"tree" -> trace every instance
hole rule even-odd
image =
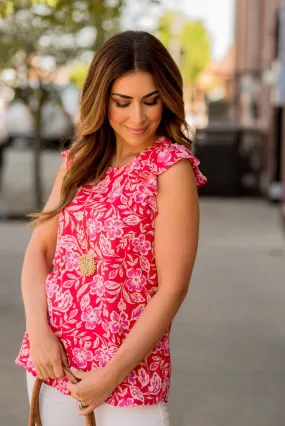
[[[36,5],[43,4],[50,7],[56,7],[58,0],[10,0],[6,0],[5,3],[0,5],[0,16],[4,18],[8,18],[7,17],[12,15],[18,10],[25,8],[29,8]]]
[[[157,32],[157,36],[174,57],[178,63],[184,80],[185,85],[195,86],[195,85],[200,74],[209,62],[211,49],[210,36],[202,21],[194,21],[186,18],[178,13],[168,12],[161,17],[158,22]]]
[[[1,40],[0,51],[0,69],[12,69],[15,75],[14,79],[8,83],[15,91],[15,96],[20,96],[33,114],[35,125],[34,152],[34,176],[36,205],[39,210],[42,206],[42,192],[40,156],[42,145],[40,128],[42,119],[42,110],[44,103],[51,97],[56,96],[51,84],[59,66],[74,65],[75,69],[71,76],[78,86],[82,83],[88,64],[101,43],[107,38],[120,30],[120,18],[126,4],[126,0],[7,0],[0,8],[0,36]],[[149,3],[156,0],[145,0]]]
[[[34,181],[36,205],[39,210],[43,206],[40,155],[42,147],[41,133],[42,109],[45,102],[55,95],[52,82],[58,68],[69,64],[86,62],[86,54],[90,58],[104,39],[119,29],[119,19],[123,5],[123,0],[116,1],[103,2],[99,0],[67,0],[25,1],[8,1],[1,12],[5,19],[0,20],[0,35],[1,39],[0,54],[0,69],[12,69],[15,75],[14,79],[8,83],[15,91],[15,95],[21,98],[30,110],[34,118],[35,127],[34,146]],[[89,33],[85,36],[81,34],[83,30]]]

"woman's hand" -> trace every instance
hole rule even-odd
[[[79,415],[85,416],[92,412],[95,408],[101,404],[109,397],[116,387],[115,381],[113,380],[107,372],[106,368],[97,369],[88,372],[84,372],[71,368],[71,370],[75,377],[82,380],[78,383],[74,384],[69,381],[67,385],[68,390],[70,391],[73,398],[81,402],[82,406],[87,408],[80,410]]]
[[[64,377],[63,366],[64,365],[68,366],[68,361],[63,346],[57,337],[52,331],[48,324],[47,326],[38,328],[32,331],[28,331],[30,343],[30,347],[32,358],[38,377],[44,380],[59,378]]]

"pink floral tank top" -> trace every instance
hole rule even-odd
[[[78,189],[75,199],[60,213],[57,245],[53,263],[53,271],[47,275],[45,286],[48,305],[48,317],[51,328],[63,343],[71,366],[86,371],[96,368],[104,367],[117,351],[147,304],[157,290],[158,284],[153,248],[154,244],[154,220],[158,213],[156,204],[157,186],[157,177],[182,158],[190,159],[195,175],[198,188],[207,181],[198,169],[199,161],[189,152],[185,146],[174,143],[162,136],[141,153],[130,163],[122,167],[109,168],[96,184],[87,184]],[[168,400],[171,370],[169,341],[170,327],[165,334],[149,354],[130,374],[110,396],[105,402],[117,406],[150,405]],[[96,259],[97,269],[94,275],[88,277],[81,274],[78,263],[79,257],[86,252],[83,222],[83,207],[85,203],[86,232],[88,236],[89,252]],[[29,349],[29,339],[26,332],[16,363],[35,376],[36,373]],[[50,379],[45,383],[65,394],[69,393],[66,387],[67,379]],[[62,157],[66,158],[68,152],[64,152]]]

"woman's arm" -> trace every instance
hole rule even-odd
[[[106,367],[105,371],[111,379],[115,381],[115,385],[119,385],[129,374],[151,351],[165,333],[177,312],[187,293],[197,251],[199,226],[199,209],[198,198],[194,174],[190,163],[183,159],[159,176],[157,201],[159,213],[155,221],[155,244],[154,248],[158,277],[158,291],[149,302],[122,345]]]
[[[58,356],[58,347],[57,339],[53,334],[48,324],[47,313],[47,302],[44,283],[47,275],[52,269],[52,261],[54,256],[57,238],[58,222],[58,215],[46,223],[36,226],[26,250],[23,264],[21,281],[22,293],[24,303],[26,319],[26,327],[30,341],[32,356],[38,375],[42,378],[61,376],[63,375],[60,360]],[[42,211],[48,211],[57,206],[59,202],[63,176],[65,172],[65,166],[62,165],[57,175],[53,189],[45,207]],[[51,357],[56,358],[55,369],[52,367]],[[49,359],[47,363],[45,357]]]

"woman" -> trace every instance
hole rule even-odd
[[[111,38],[102,45],[93,59],[83,89],[77,139],[69,151],[62,152],[64,159],[50,197],[42,213],[32,215],[36,226],[26,252],[22,275],[22,289],[25,308],[27,329],[17,363],[27,369],[29,395],[36,375],[45,380],[42,390],[40,405],[43,426],[83,425],[84,418],[76,416],[77,411],[83,416],[95,409],[97,426],[135,426],[169,425],[167,405],[170,377],[169,333],[172,321],[187,293],[197,248],[199,219],[197,188],[207,181],[198,169],[199,161],[193,157],[189,150],[191,143],[187,136],[182,95],[182,79],[178,69],[168,52],[156,38],[145,32],[126,31]],[[75,369],[74,374],[82,380],[76,386],[64,378],[62,365],[68,364]]]

